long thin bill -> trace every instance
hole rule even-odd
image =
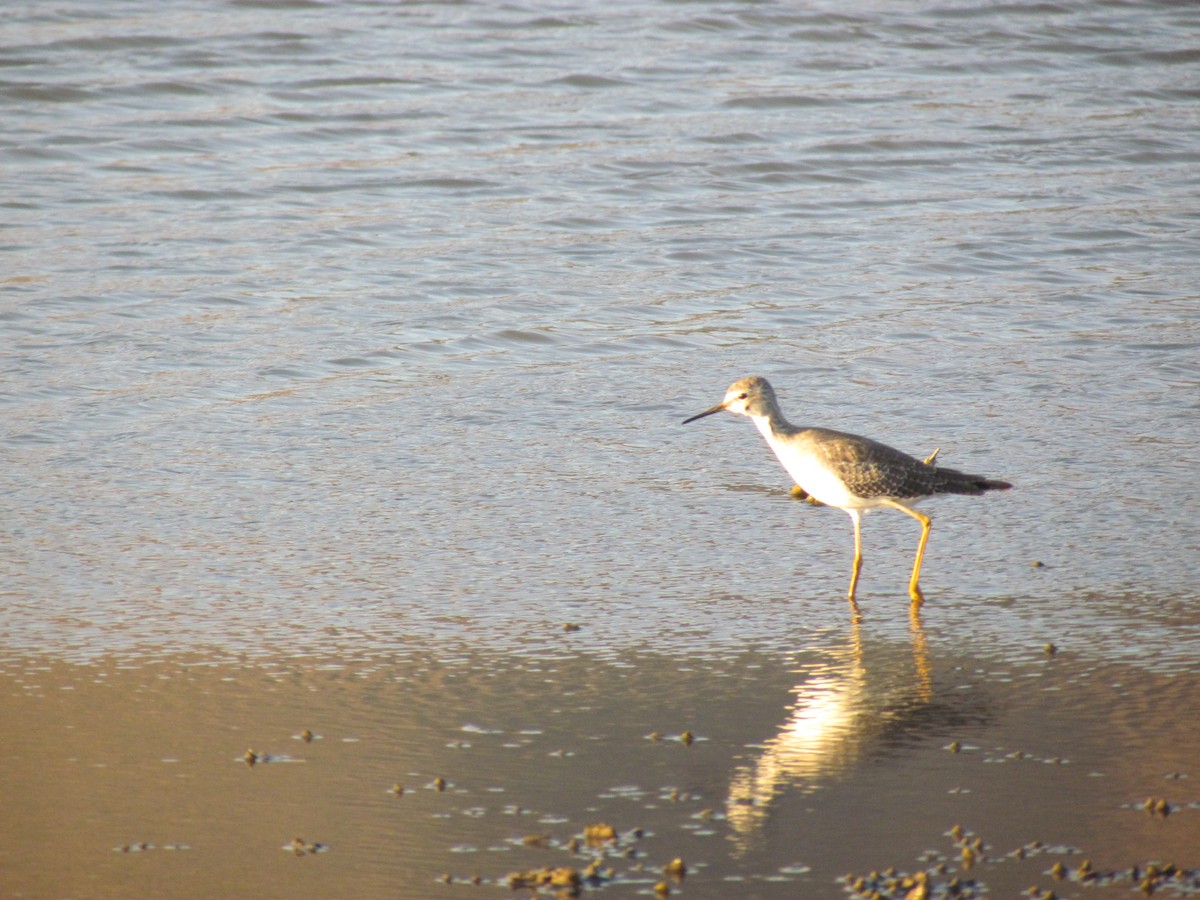
[[[725,404],[721,403],[701,413],[684,420],[683,420],[682,424],[686,424],[705,417],[725,410]]]

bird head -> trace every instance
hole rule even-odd
[[[718,412],[723,411],[755,417],[765,417],[777,402],[772,387],[766,379],[758,376],[752,376],[735,381],[728,389],[722,402],[703,412],[684,420],[685,424]]]

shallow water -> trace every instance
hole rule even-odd
[[[27,896],[475,895],[513,869],[567,860],[562,844],[593,820],[648,832],[603,891],[649,891],[673,855],[693,868],[676,892],[694,896],[843,896],[839,875],[918,866],[921,852],[957,853],[946,832],[956,821],[1004,852],[1032,839],[1077,847],[1099,867],[1162,859],[1197,867],[1195,742],[1186,727],[1197,689],[1198,264],[1199,13],[1188,4],[811,4],[802,10],[770,3],[147,4],[139,2],[16,10],[0,35],[2,225],[0,292],[0,697],[10,732],[0,783],[18,813],[0,817],[0,865],[9,892]],[[903,595],[917,527],[898,514],[868,517],[858,624],[844,605],[853,537],[845,514],[791,501],[786,478],[747,421],[724,417],[679,425],[750,373],[771,377],[792,420],[858,431],[1018,485],[1005,495],[929,502],[935,523],[922,582],[929,600],[915,629]],[[1041,855],[975,870],[1000,897],[1036,883],[1071,897]],[[1163,794],[1180,808],[1163,820],[1130,805]],[[298,835],[331,848],[304,859],[279,850]],[[304,762],[245,766],[246,747]],[[547,850],[516,845],[540,830],[557,842]],[[455,786],[442,794],[424,787],[440,772]],[[156,852],[113,853],[146,840]]]
[[[1101,873],[1155,861],[1195,865],[1200,807],[1193,782],[1198,743],[1189,711],[1200,699],[1196,675],[1168,676],[1070,651],[962,655],[957,637],[916,625],[906,641],[867,626],[845,626],[787,653],[751,645],[737,651],[646,646],[608,657],[589,653],[589,632],[531,635],[525,658],[469,646],[439,645],[386,659],[214,660],[210,655],[133,665],[109,657],[82,665],[44,658],[9,664],[0,678],[4,720],[12,723],[3,780],[10,823],[2,850],[11,896],[477,896],[505,886],[508,874],[549,865],[578,867],[606,852],[605,877],[591,887],[621,896],[650,892],[671,859],[685,859],[689,874],[673,890],[695,896],[839,896],[841,876],[893,866],[908,873],[944,862],[949,876],[974,881],[980,896],[1014,896],[1032,884],[1070,897],[1072,885],[1046,874],[1057,860],[1073,872],[1086,858]],[[569,840],[600,821],[616,829],[619,844],[571,851]],[[985,843],[969,870],[949,832],[956,824]],[[1167,799],[1173,811],[1164,819],[1142,809],[1146,797]],[[296,836],[327,851],[297,857],[290,845]],[[1131,890],[1127,878],[1107,888],[1114,896]],[[248,749],[264,761],[247,766]]]

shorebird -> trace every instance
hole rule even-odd
[[[785,419],[771,384],[760,376],[744,378],[731,385],[721,403],[685,420],[684,424],[723,411],[749,416],[788,473],[801,489],[823,504],[845,510],[854,525],[855,553],[848,597],[853,606],[862,563],[861,540],[861,514],[882,507],[899,510],[919,521],[923,527],[908,588],[914,610],[925,601],[918,581],[932,521],[912,506],[923,499],[940,494],[978,495],[993,490],[1008,490],[1012,484],[933,465],[931,456],[926,463],[882,443],[863,436],[821,428],[793,426]]]

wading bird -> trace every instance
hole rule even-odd
[[[684,424],[723,411],[749,416],[784,467],[799,487],[821,503],[844,510],[852,518],[856,548],[848,597],[853,605],[861,566],[861,513],[883,507],[896,509],[918,520],[923,527],[908,588],[914,609],[925,601],[918,582],[932,519],[913,508],[913,504],[929,497],[944,494],[978,495],[993,490],[1008,490],[1012,484],[943,467],[922,461],[882,443],[863,436],[821,428],[792,426],[784,417],[770,382],[757,375],[734,382],[720,404],[685,420]]]

